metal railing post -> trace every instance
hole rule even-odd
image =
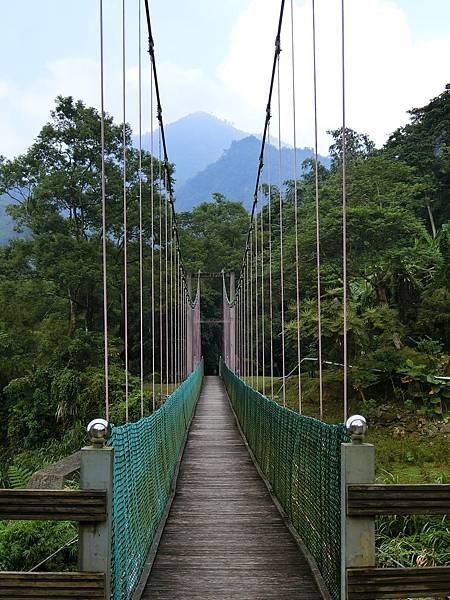
[[[375,567],[375,528],[373,516],[349,517],[347,511],[347,485],[354,484],[374,483],[375,474],[375,447],[371,444],[362,443],[367,429],[366,420],[358,414],[349,418],[346,424],[352,438],[352,443],[345,443],[341,445],[341,600],[347,600],[347,569],[354,567]]]
[[[112,514],[113,470],[114,449],[105,445],[106,440],[110,434],[110,426],[104,419],[96,419],[88,424],[88,431],[92,445],[82,448],[81,453],[80,484],[81,489],[100,490],[106,490],[107,500],[106,521],[92,524],[80,524],[79,535],[79,565],[80,571],[95,572],[101,572],[105,574],[105,597],[109,599],[111,591],[111,566]]]

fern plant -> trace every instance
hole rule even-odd
[[[12,465],[8,469],[8,478],[10,487],[14,489],[20,489],[26,487],[33,473],[30,469],[23,467]]]

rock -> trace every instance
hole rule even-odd
[[[393,436],[396,437],[404,437],[406,433],[404,429],[400,427],[394,427],[392,431]]]

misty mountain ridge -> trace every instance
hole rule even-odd
[[[220,192],[229,200],[242,201],[245,207],[249,210],[252,204],[261,145],[261,141],[255,136],[250,135],[238,141],[234,141],[218,160],[208,166],[202,171],[176,188],[176,211],[189,211],[194,206],[210,200],[213,192]],[[270,153],[266,145],[265,163],[261,183],[269,183],[268,173],[270,173],[270,183],[276,185],[293,178],[294,151],[291,147],[283,146],[281,150],[281,179],[279,172],[279,152],[277,147],[270,143]],[[297,170],[297,178],[301,177],[301,165],[305,159],[314,157],[314,152],[312,148],[297,148],[296,154]],[[319,156],[320,162],[329,169],[330,163],[329,157]]]
[[[15,222],[13,218],[8,214],[6,210],[8,205],[14,204],[13,200],[8,194],[0,195],[0,245],[4,245],[8,243],[11,239],[26,237],[26,235],[18,232],[14,230]]]

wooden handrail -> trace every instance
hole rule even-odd
[[[54,490],[0,489],[0,520],[40,520],[77,521],[81,523],[103,522],[106,518],[106,508],[107,504],[106,491],[100,490]]]
[[[51,573],[0,572],[0,599],[11,600],[17,598],[32,598],[44,600],[51,598],[58,600],[105,600],[105,575],[101,573],[77,572]]]
[[[444,597],[450,595],[450,567],[424,567],[422,568],[352,568],[347,570],[347,578],[348,600],[371,600],[401,598],[408,597],[412,598],[425,597]]]
[[[431,515],[441,515],[450,514],[450,485],[446,484],[426,485],[410,485],[352,484],[347,487],[347,513],[349,517],[391,515],[410,515],[414,514]]]

